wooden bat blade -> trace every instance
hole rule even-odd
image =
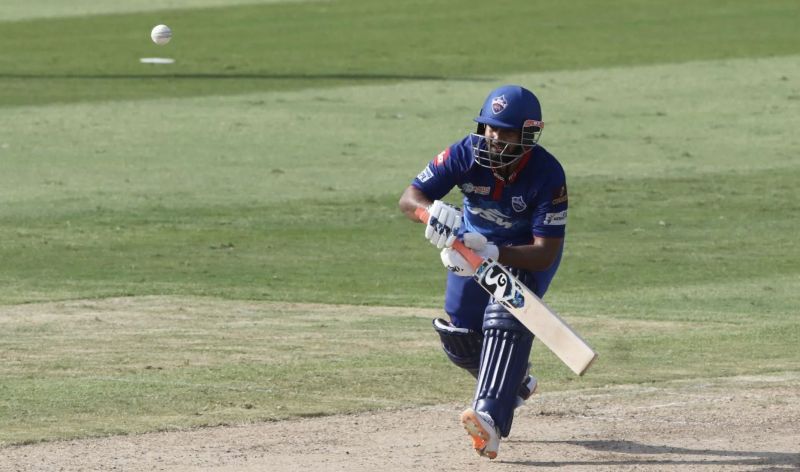
[[[583,375],[598,355],[569,325],[526,286],[520,282],[502,265],[490,259],[486,259],[476,272],[475,278],[480,285],[493,296],[496,301],[502,304],[566,365],[578,375]]]

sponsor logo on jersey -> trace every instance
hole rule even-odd
[[[427,181],[431,178],[433,177],[433,173],[430,168],[427,165],[417,176],[418,180],[423,183]]]
[[[511,201],[513,209],[517,212],[523,212],[527,207],[527,206],[522,196],[514,196]]]
[[[512,228],[513,224],[509,221],[510,217],[495,209],[469,208],[470,213],[471,213],[489,221],[497,225],[508,229]]]
[[[498,114],[502,112],[507,106],[507,101],[503,95],[493,98],[491,106],[493,114]]]
[[[552,196],[553,197],[552,202],[553,205],[556,205],[564,203],[568,201],[568,197],[567,193],[566,186],[562,185],[562,186],[554,190]]]
[[[567,221],[567,210],[555,213],[546,213],[544,220],[544,225],[549,225],[558,226],[565,225]]]
[[[482,195],[489,195],[492,189],[488,186],[477,186],[471,183],[467,182],[462,187],[462,192],[466,194],[471,193]]]
[[[443,165],[445,161],[446,161],[450,154],[450,148],[448,148],[443,151],[437,155],[436,160],[435,158],[436,165]]]

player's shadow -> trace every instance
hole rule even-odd
[[[566,441],[534,441],[508,440],[508,442],[539,444],[565,444],[583,447],[595,451],[609,453],[637,455],[669,455],[678,457],[645,459],[638,457],[607,460],[565,461],[499,461],[521,465],[546,467],[585,466],[629,466],[636,465],[665,467],[674,466],[679,470],[680,466],[691,465],[750,466],[763,466],[767,467],[790,466],[800,469],[800,453],[756,451],[733,451],[714,449],[696,449],[668,446],[657,446],[622,440]],[[695,456],[696,458],[680,458],[685,456]]]

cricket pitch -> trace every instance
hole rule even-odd
[[[478,457],[470,448],[470,442],[458,422],[459,412],[467,405],[451,403],[419,408],[395,408],[362,414],[308,418],[230,426],[0,447],[0,471],[32,470],[221,471],[371,471],[378,470],[447,471],[482,470],[503,471],[602,471],[635,470],[639,471],[798,470],[800,462],[800,373],[678,381],[653,385],[628,385],[549,393],[545,384],[540,393],[518,410],[511,436],[502,442],[498,458],[493,461]],[[380,310],[380,307],[361,307],[365,310]]]

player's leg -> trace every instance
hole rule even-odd
[[[503,438],[509,435],[520,387],[527,374],[528,362],[533,340],[533,334],[500,304],[492,303],[487,307],[484,323],[484,344],[478,382],[476,388],[474,406],[476,410],[488,413],[493,419]]]
[[[461,421],[473,440],[473,446],[479,454],[492,458],[496,457],[500,438],[508,436],[510,432],[514,411],[518,404],[521,390],[529,385],[528,362],[533,339],[532,333],[500,304],[491,303],[487,306],[483,324],[484,338],[481,361],[473,406],[462,413]],[[531,390],[535,389],[535,380]]]
[[[530,372],[531,363],[528,363],[526,373],[520,386],[519,387],[516,402],[516,407],[522,406],[526,400],[527,400],[538,390],[538,380]]]
[[[542,297],[547,289],[547,285],[549,285],[549,279],[545,282],[536,276],[542,273],[531,273],[517,269],[511,267],[510,271],[517,277],[530,289],[539,296]],[[516,402],[516,407],[520,407],[527,400],[537,391],[538,385],[538,381],[530,372],[531,364],[528,362],[525,374],[519,387]]]
[[[472,375],[477,378],[483,339],[482,325],[485,308],[490,296],[470,277],[461,277],[448,273],[447,287],[445,299],[445,309],[451,320],[437,319],[433,320],[433,326],[440,337],[443,349],[448,358],[456,365],[466,370]]]

